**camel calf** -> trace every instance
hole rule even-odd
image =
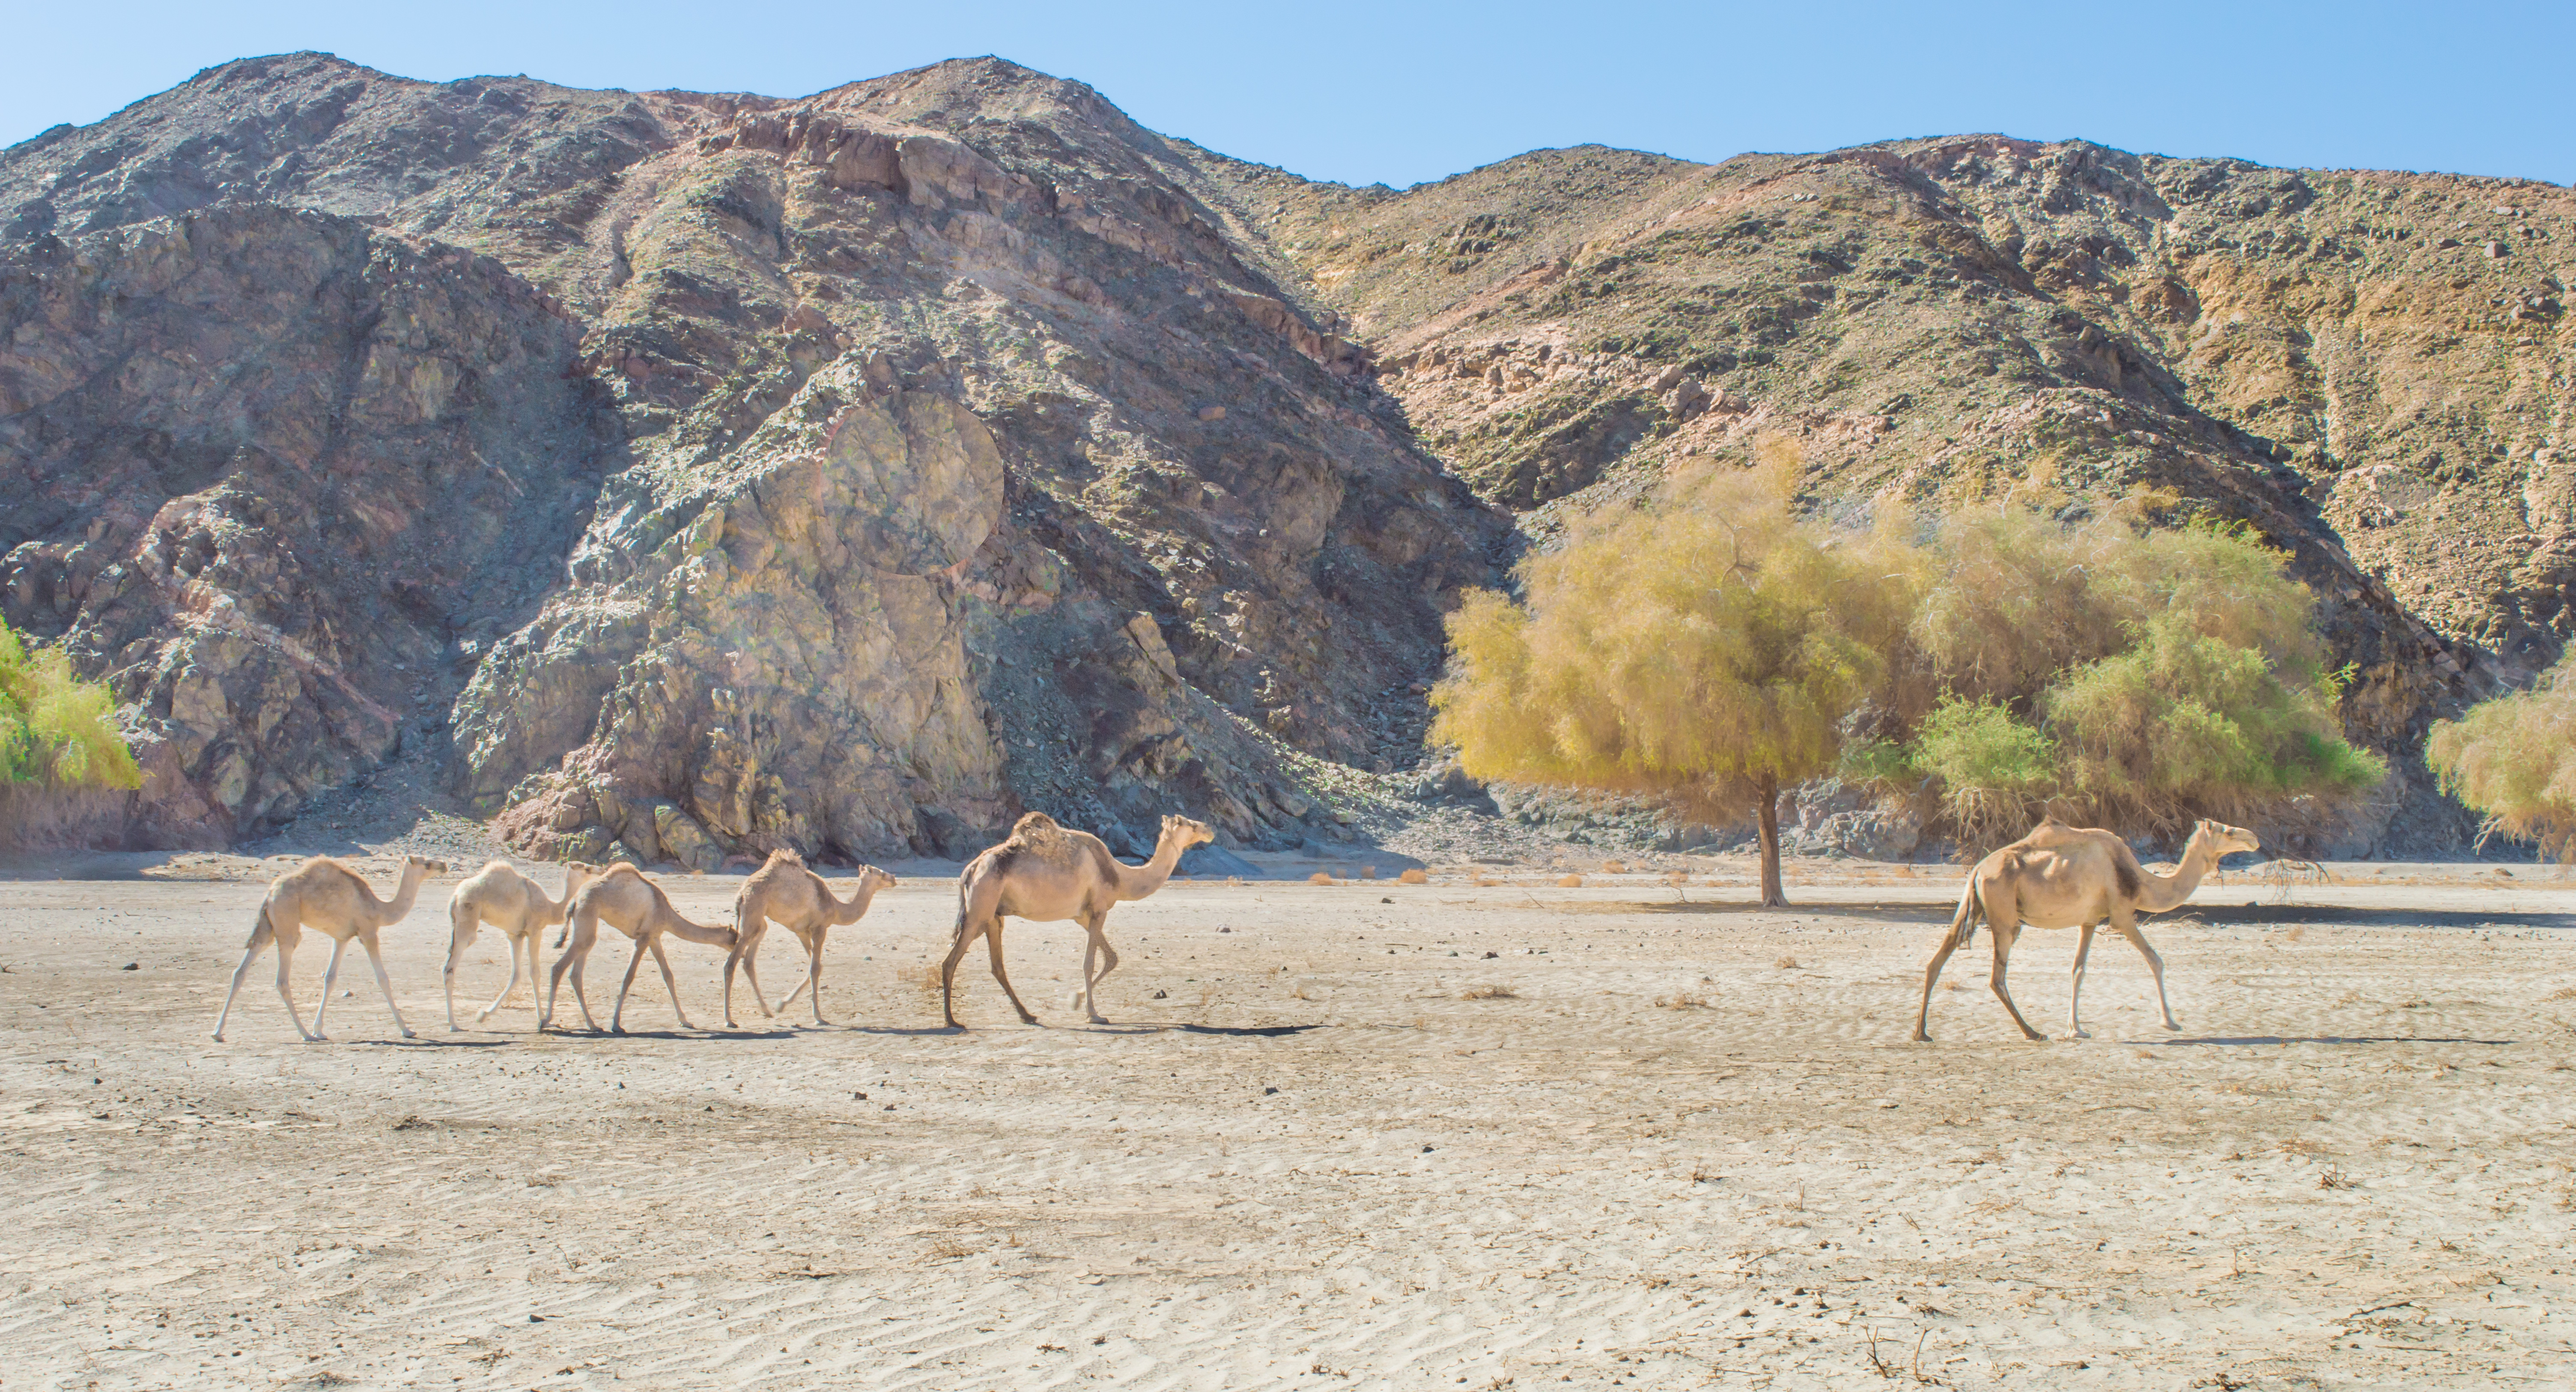
[[[336,859],[316,856],[273,880],[254,921],[244,955],[235,970],[212,1037],[221,1044],[231,1007],[253,962],[273,941],[278,951],[277,990],[305,1042],[327,1042],[321,1031],[343,951],[353,937],[364,945],[385,1000],[403,1037],[414,1037],[393,998],[382,962],[378,934],[382,928],[403,918],[414,906],[423,877],[448,869],[444,863],[406,855],[397,891],[391,900],[380,901],[361,877]],[[314,928],[335,940],[319,1002],[310,1030],[302,1023],[291,988],[291,959],[305,927]]]
[[[1980,914],[1990,923],[1994,946],[1990,986],[2028,1040],[2040,1040],[2010,997],[2006,982],[2008,957],[2021,927],[2080,928],[2069,1008],[2069,1037],[2087,1037],[2077,1013],[2083,974],[2096,926],[2105,921],[2138,948],[2152,970],[2165,1029],[2178,1029],[2166,997],[2162,960],[2136,927],[2137,914],[2169,911],[2187,900],[2208,869],[2229,853],[2259,851],[2259,841],[2253,832],[2206,819],[2197,824],[2174,874],[2162,877],[2141,867],[2125,842],[2106,830],[2072,828],[2051,816],[2024,838],[1985,857],[1970,873],[1949,930],[1927,968],[1915,1040],[1928,1043],[1928,1007],[1936,981],[1952,953],[1969,942]]]
[[[587,883],[571,898],[569,945],[551,969],[545,1006],[539,1019],[539,1030],[549,1029],[557,991],[569,967],[576,998],[589,1029],[599,1029],[588,1009],[582,971],[598,935],[598,925],[603,919],[635,941],[635,952],[619,992],[608,1032],[622,1033],[622,1007],[648,951],[661,971],[681,1026],[696,1029],[685,1015],[661,942],[665,935],[732,949],[738,940],[733,929],[696,924],[679,915],[661,888],[628,863],[620,862]]]
[[[484,923],[500,928],[508,939],[511,976],[500,992],[475,1017],[478,1024],[495,1012],[518,983],[523,949],[532,990],[541,975],[536,957],[543,927],[565,922],[570,903],[582,886],[605,871],[601,867],[578,861],[566,862],[564,895],[560,900],[549,898],[540,887],[505,862],[494,860],[456,887],[450,902],[451,946],[443,972],[448,1026],[452,1033],[461,1029],[454,1016],[454,975],[463,953],[476,939]]]

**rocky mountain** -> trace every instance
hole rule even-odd
[[[2404,755],[2432,716],[2546,666],[2576,629],[2576,466],[2566,457],[2562,239],[2576,200],[2549,185],[2404,174],[2296,171],[1977,136],[1700,165],[1599,147],[1540,152],[1408,191],[1319,184],[1143,130],[1088,88],[989,59],[953,62],[801,98],[575,91],[515,77],[428,85],[306,53],[226,64],[89,128],[60,127],[0,154],[0,604],[140,707],[148,778],[125,834],[146,845],[257,836],[389,760],[427,761],[528,850],[715,862],[785,843],[833,856],[962,850],[1027,806],[1124,834],[1166,809],[1210,816],[1236,844],[1284,844],[1331,825],[1331,767],[1390,771],[1416,762],[1444,609],[1564,517],[1770,433],[1802,443],[1818,507],[1943,510],[2010,498],[2066,509],[2145,489],[2252,523],[2292,554],[2357,676],[2346,711],[2355,734]],[[2461,820],[2414,775],[2319,838],[2343,851],[2455,839]]]

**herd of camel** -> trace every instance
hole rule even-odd
[[[731,928],[693,923],[633,864],[568,863],[564,893],[558,900],[504,862],[494,861],[456,887],[450,903],[451,941],[444,971],[449,1029],[455,1030],[454,973],[461,956],[488,923],[510,938],[511,979],[475,1019],[488,1018],[517,985],[523,947],[534,991],[539,937],[545,928],[563,924],[536,1029],[550,1029],[557,991],[568,970],[585,1025],[598,1032],[583,989],[583,967],[604,920],[636,945],[608,1029],[621,1034],[622,1009],[646,954],[654,958],[682,1027],[691,1029],[661,942],[667,936],[725,948],[725,1026],[736,1029],[732,983],[739,968],[764,1016],[773,1016],[805,992],[819,1025],[822,954],[829,928],[854,924],[895,877],[874,866],[861,867],[857,891],[844,901],[791,850],[779,850],[744,881]],[[2077,1010],[2095,928],[2106,923],[2138,949],[2151,969],[2165,1029],[2178,1029],[2166,997],[2162,960],[2138,930],[2138,916],[2178,908],[2225,855],[2260,850],[2252,831],[2200,820],[2170,875],[2148,870],[2116,834],[2066,825],[2051,816],[2026,836],[1978,861],[1968,877],[1951,924],[1927,967],[1914,1039],[1928,1042],[1928,1003],[1944,965],[1984,920],[1993,938],[1991,988],[2028,1040],[2041,1040],[2008,994],[2005,975],[2012,947],[2022,927],[2080,929],[2069,1002],[2069,1036],[2085,1037]],[[1119,863],[1100,839],[1033,812],[960,871],[954,937],[940,972],[945,1024],[955,1029],[954,976],[962,957],[979,938],[988,944],[991,969],[1024,1024],[1037,1022],[1008,982],[1001,945],[1003,919],[1080,923],[1086,931],[1082,989],[1075,999],[1094,1024],[1108,1023],[1096,1007],[1098,986],[1120,961],[1103,930],[1111,907],[1147,897],[1164,886],[1184,851],[1214,838],[1206,824],[1166,815],[1152,857],[1140,867]],[[361,877],[334,858],[314,857],[271,882],[212,1035],[220,1043],[235,998],[258,955],[276,945],[278,992],[303,1039],[318,1043],[342,954],[353,939],[363,946],[402,1036],[415,1036],[395,1004],[377,935],[412,910],[423,878],[448,866],[407,855],[395,896],[381,901]],[[787,927],[806,950],[805,976],[772,1008],[756,980],[755,953],[772,922]],[[306,1028],[292,994],[291,958],[305,927],[334,939],[320,1002]]]

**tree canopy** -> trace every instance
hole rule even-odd
[[[1455,744],[1470,776],[1656,796],[1710,820],[1757,812],[1762,835],[1764,903],[1780,903],[1776,801],[1779,787],[1831,771],[1839,761],[1845,719],[1881,689],[1912,609],[1914,554],[1891,535],[1846,536],[1793,516],[1794,459],[1775,458],[1752,470],[1724,470],[1675,482],[1650,506],[1612,507],[1577,525],[1564,546],[1520,567],[1521,601],[1488,591],[1471,594],[1450,622],[1455,662],[1433,694],[1436,739]]]

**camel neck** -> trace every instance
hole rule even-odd
[[[2209,839],[2204,829],[2196,828],[2184,849],[2172,876],[2160,876],[2142,871],[2146,881],[2139,908],[2151,912],[2164,912],[2180,905],[2194,893],[2214,859],[2210,852]]]
[[[1167,835],[1159,840],[1153,855],[1144,865],[1137,867],[1119,866],[1120,898],[1131,900],[1151,895],[1162,887],[1173,872],[1183,851],[1178,837]]]
[[[404,918],[414,905],[426,871],[424,867],[407,861],[396,894],[383,908],[384,922],[390,923]]]
[[[837,898],[825,883],[822,887],[821,893],[830,904],[832,920],[836,926],[847,926],[858,921],[866,912],[878,887],[873,881],[863,878],[859,887],[847,901]]]

